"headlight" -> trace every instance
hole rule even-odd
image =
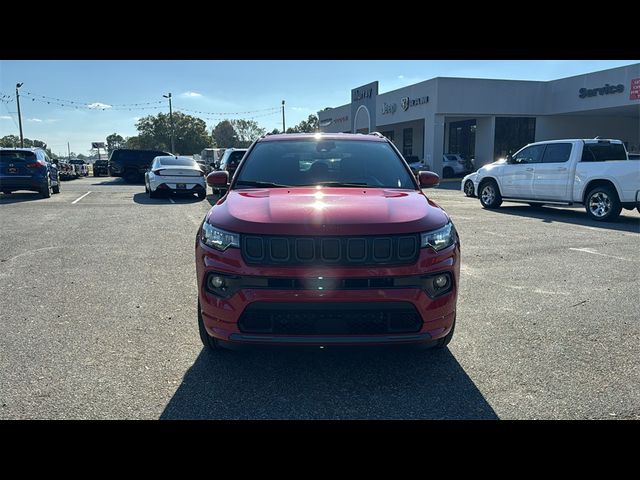
[[[452,222],[448,222],[443,228],[429,232],[421,233],[421,248],[430,247],[437,251],[439,251],[452,245],[455,243],[456,231]]]
[[[239,248],[239,234],[228,232],[213,226],[205,221],[202,227],[202,232],[201,239],[206,245],[218,250],[223,251],[230,247],[234,247]]]

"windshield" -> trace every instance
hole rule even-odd
[[[398,156],[386,142],[339,140],[314,140],[293,141],[268,141],[258,143],[246,158],[236,182],[236,187],[251,186],[261,183],[282,186],[309,186],[322,184],[342,186],[415,189],[415,185],[409,173]]]

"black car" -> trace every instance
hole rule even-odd
[[[148,170],[155,157],[160,156],[171,156],[171,154],[163,151],[126,149],[117,149],[112,152],[108,162],[110,175],[116,177],[123,177],[126,181],[131,183],[144,181],[144,173]]]
[[[0,191],[6,195],[18,190],[27,190],[39,192],[45,198],[60,192],[60,177],[58,168],[47,155],[45,151],[39,148],[0,148]]]
[[[96,177],[103,175],[109,176],[108,160],[98,160],[94,162],[93,167],[93,176]]]

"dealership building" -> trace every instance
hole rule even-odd
[[[442,173],[442,154],[460,154],[467,158],[476,158],[476,167],[492,162],[534,141],[569,138],[613,138],[623,140],[630,152],[640,152],[640,62],[632,65],[549,81],[531,81],[438,77],[385,93],[379,93],[378,81],[351,90],[351,103],[318,112],[321,132],[365,133],[377,131],[391,139],[405,157],[417,157],[424,160],[435,172]]]

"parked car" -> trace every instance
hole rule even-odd
[[[447,213],[429,200],[420,189],[437,185],[439,178],[434,172],[422,172],[417,181],[395,146],[381,134],[283,134],[263,136],[251,146],[237,170],[225,198],[210,209],[198,231],[195,245],[198,292],[198,319],[201,341],[210,350],[233,343],[306,345],[421,344],[443,347],[451,341],[454,332],[460,263],[460,240]],[[211,172],[206,180],[212,187],[228,185],[228,171]]]
[[[609,221],[618,217],[622,209],[640,209],[640,169],[638,163],[629,161],[624,144],[619,140],[593,139],[567,139],[532,143],[519,150],[504,162],[496,162],[480,168],[476,180],[481,205],[486,208],[498,208],[503,200],[529,203],[532,207],[546,204],[563,206],[584,205],[587,213],[594,220]]]
[[[205,174],[206,175],[208,175],[212,170],[213,172],[213,167],[205,162],[204,160],[200,159],[198,160],[196,160],[196,161],[200,167],[201,167]]]
[[[154,198],[160,193],[186,193],[197,194],[200,199],[206,198],[206,182],[204,172],[198,164],[193,158],[181,156],[158,156],[153,161],[150,168],[145,174],[145,190],[148,194],[150,198]]]
[[[171,156],[171,154],[163,151],[126,149],[114,149],[109,159],[109,172],[112,177],[123,177],[127,182],[132,183],[139,182],[143,180],[146,172],[150,167],[155,157],[160,156]]]
[[[461,155],[457,154],[443,154],[443,177],[448,178],[453,177],[457,175],[462,175],[467,173],[472,169],[470,166],[469,161],[465,160]]]
[[[107,176],[109,175],[108,160],[96,160],[93,165],[93,176],[96,177],[103,175]]]
[[[219,171],[227,171],[229,175],[229,179],[232,179],[235,172],[242,159],[247,151],[247,149],[233,148],[226,148],[219,164]],[[224,195],[226,192],[226,186],[221,186],[218,188],[213,188],[213,194]]]
[[[57,165],[58,167],[59,173],[61,180],[69,180],[77,178],[74,166],[63,160],[59,160]]]
[[[80,176],[88,176],[88,165],[86,161],[79,159],[74,159],[69,161],[69,163],[73,165],[79,177]]]
[[[218,170],[219,168],[220,162],[225,149],[223,148],[206,148],[201,151],[200,157],[203,161],[203,162],[209,166],[211,170]]]
[[[51,160],[43,149],[37,148],[0,148],[0,191],[6,195],[18,190],[26,190],[39,192],[45,198],[60,192],[60,177],[58,168]]]
[[[427,171],[431,170],[431,167],[417,156],[406,156],[405,159],[413,173],[416,174],[420,171]]]
[[[248,149],[234,148],[229,148],[225,150],[225,151],[220,161],[219,170],[226,170],[229,174],[229,178],[231,179],[237,168],[240,162],[244,156]]]

